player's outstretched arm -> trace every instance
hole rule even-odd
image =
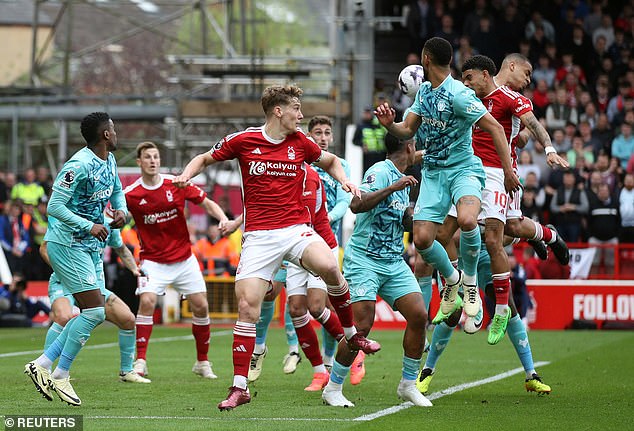
[[[406,176],[401,178],[392,184],[384,188],[370,192],[362,192],[360,197],[354,196],[349,207],[354,214],[366,212],[376,207],[381,202],[394,192],[402,190],[408,187],[416,185],[419,182],[412,176]]]
[[[569,167],[569,162],[559,156],[552,144],[550,136],[544,127],[535,116],[533,112],[528,112],[520,117],[520,119],[526,128],[535,138],[539,142],[543,145],[547,156],[547,161],[550,167],[559,166],[563,168]]]
[[[125,267],[136,277],[143,275],[141,269],[137,266],[136,262],[132,253],[127,246],[123,245],[114,249],[116,253],[121,259]]]
[[[350,193],[354,196],[361,196],[357,186],[349,180],[339,159],[334,154],[324,151],[322,151],[320,159],[315,164],[326,171],[331,176],[340,183],[344,191]]]
[[[221,223],[227,223],[228,219],[225,214],[221,207],[214,201],[208,198],[206,198],[198,205],[205,209],[206,213],[215,218]]]
[[[421,117],[410,111],[401,123],[394,123],[395,115],[395,110],[390,107],[388,103],[378,105],[374,112],[380,124],[384,126],[390,134],[402,140],[412,139],[421,124]]]
[[[216,162],[216,160],[212,157],[210,152],[206,152],[198,155],[193,158],[187,165],[181,174],[175,177],[171,182],[177,187],[182,188],[186,187],[190,180],[201,172],[206,167]]]

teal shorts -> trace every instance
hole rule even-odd
[[[363,255],[359,252],[347,247],[344,254],[343,265],[343,273],[349,285],[351,303],[362,301],[376,301],[377,294],[395,310],[395,302],[400,298],[411,293],[421,294],[421,289],[412,271],[403,259],[391,261],[379,261]]]
[[[65,246],[54,242],[48,242],[48,253],[52,268],[66,291],[69,293],[74,294],[97,289],[105,290],[105,283],[103,265],[100,251],[87,251]]]
[[[273,281],[282,283],[286,284],[287,273],[287,269],[288,261],[284,260],[286,261],[283,261],[281,266],[279,270],[275,273],[273,280]]]
[[[432,168],[422,167],[420,189],[414,212],[413,220],[428,221],[442,224],[452,204],[456,204],[461,197],[468,196],[474,196],[481,200],[481,193],[485,184],[486,176],[480,159],[474,156],[469,164],[460,164],[452,167]]]
[[[55,273],[50,276],[49,283],[48,294],[50,303],[51,305],[58,299],[62,297],[66,298],[70,303],[71,307],[75,305],[75,301],[73,295],[69,291],[65,290],[62,284],[59,280]],[[106,303],[108,299],[113,293],[107,289],[103,286],[102,293],[104,296],[104,300]]]

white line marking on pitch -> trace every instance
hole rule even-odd
[[[42,353],[42,350],[33,350],[31,351],[23,351],[4,353],[0,354],[0,358],[4,358],[11,357],[27,355],[40,354]],[[193,335],[187,335],[185,336],[181,336],[157,338],[152,338],[152,342],[162,342],[179,341],[193,339]],[[86,345],[83,349],[93,350],[91,349],[101,349],[113,347],[117,347],[119,344],[118,342],[114,343],[106,343],[94,345]],[[223,336],[228,335],[233,333],[233,330],[225,330],[223,331],[212,332],[210,336]]]
[[[427,397],[430,401],[465,390],[500,380],[510,376],[524,372],[524,368],[516,368],[487,378],[472,382],[462,384],[445,389],[441,391],[432,393]],[[375,413],[354,418],[355,421],[368,421],[395,413],[413,406],[412,402],[406,402],[396,406],[382,410]],[[535,367],[546,366],[551,362],[543,361],[535,363]]]
[[[296,421],[301,422],[308,421],[347,422],[351,420],[356,421],[370,421],[385,416],[413,407],[412,402],[406,402],[399,405],[384,409],[374,413],[360,416],[356,418],[266,418],[262,417],[254,418],[232,418],[232,420],[249,421]],[[438,392],[434,392],[427,397],[430,400],[438,399],[468,389],[501,380],[514,375],[524,372],[524,368],[517,368],[489,377],[479,380],[458,385],[447,388]],[[164,416],[86,416],[85,419],[122,419],[161,420],[226,420],[225,416],[219,417]],[[534,364],[536,368],[551,364],[547,361],[542,361]]]

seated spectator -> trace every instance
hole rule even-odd
[[[523,252],[523,266],[526,273],[526,280],[543,279],[539,267],[540,260],[536,257],[535,252],[532,247],[524,247]]]
[[[26,295],[26,278],[20,273],[14,273],[10,285],[0,287],[0,297],[8,298],[9,307],[6,311],[7,313],[24,314],[29,319],[33,319],[38,313],[42,312],[48,316],[51,310],[45,303],[40,300],[34,300]]]
[[[27,254],[28,268],[26,275],[29,280],[48,280],[52,272],[51,268],[42,258],[39,251],[41,245],[48,226],[47,207],[48,198],[45,194],[38,202],[38,205],[34,208],[29,205],[25,205],[25,212],[29,212],[32,218],[31,227],[29,232],[30,242]]]
[[[518,159],[517,171],[519,176],[521,180],[525,179],[528,173],[531,172],[535,174],[537,178],[538,182],[541,178],[541,172],[540,167],[533,162],[533,156],[530,150],[523,149],[520,153]]]
[[[562,129],[569,123],[576,125],[578,122],[578,114],[576,108],[572,107],[569,102],[568,95],[564,87],[559,87],[556,91],[555,98],[555,102],[549,105],[546,109],[546,122],[548,129],[552,131],[558,129]]]
[[[193,248],[194,253],[202,264],[203,272],[206,275],[222,275],[226,273],[234,275],[239,259],[239,255],[228,238],[222,236],[220,230],[218,220],[212,218],[207,229],[206,236],[196,242]]]
[[[618,158],[620,162],[620,167],[624,170],[626,170],[630,157],[634,151],[634,137],[632,134],[632,127],[629,123],[625,122],[620,126],[621,134],[612,140],[611,149],[611,155]]]
[[[45,195],[50,196],[52,189],[53,180],[51,176],[50,171],[47,167],[41,166],[36,169],[36,179],[37,183],[43,187],[45,191]]]
[[[22,202],[19,200],[15,200],[10,203],[6,214],[0,215],[0,243],[4,251],[7,262],[12,273],[24,273],[27,265],[25,255],[29,242],[29,228],[25,226],[22,215]]]
[[[630,92],[631,88],[630,83],[624,79],[620,79],[618,87],[618,92],[614,97],[610,98],[607,106],[606,113],[608,117],[608,120],[612,126],[619,126],[616,122],[618,120],[617,115],[624,111],[625,105],[625,99],[630,96]]]
[[[589,209],[588,237],[588,243],[594,245],[599,245],[595,254],[593,265],[603,264],[608,273],[613,273],[614,261],[614,246],[618,245],[618,238],[620,227],[619,205],[618,201],[610,192],[609,187],[605,182],[598,185],[598,192],[588,191]]]
[[[586,166],[584,167],[592,166],[594,163],[594,155],[591,148],[584,147],[584,142],[581,136],[575,136],[572,140],[572,147],[567,153],[567,159],[571,166],[577,166],[577,160],[582,158]]]
[[[553,87],[555,80],[556,72],[554,68],[550,64],[550,59],[545,52],[540,52],[538,60],[538,66],[534,69],[533,74],[533,81],[538,83],[543,80],[546,84],[546,88]]]
[[[614,133],[609,122],[605,113],[599,113],[597,116],[597,121],[595,126],[592,131],[592,135],[594,139],[602,144],[598,152],[602,149],[609,157],[611,154],[611,143],[614,138]]]
[[[11,191],[11,199],[14,200],[19,199],[23,202],[30,205],[37,205],[39,199],[46,194],[43,187],[36,182],[36,177],[35,170],[31,168],[27,168],[24,172],[22,181],[14,186]]]
[[[597,157],[594,167],[595,171],[599,172],[601,176],[601,182],[607,183],[610,189],[610,193],[614,194],[617,190],[618,185],[619,181],[618,172],[618,165],[616,162],[612,162],[608,155],[603,152]]]
[[[551,102],[551,97],[554,101],[554,94],[552,90],[548,86],[546,81],[544,79],[536,81],[536,87],[533,91],[532,99],[533,103],[535,116],[538,118],[542,118],[545,117],[546,110],[548,106]]]
[[[581,240],[583,218],[588,214],[589,204],[585,189],[581,183],[577,186],[576,176],[574,170],[566,170],[563,175],[563,184],[556,191],[551,201],[550,208],[556,230],[566,242],[577,242]]]
[[[624,185],[619,194],[619,211],[621,218],[619,238],[619,243],[627,243],[631,244],[634,243],[634,174],[630,173],[625,175],[624,181]]]
[[[572,140],[568,139],[565,133],[563,128],[561,129],[557,129],[552,132],[552,143],[554,147],[558,153],[567,153],[572,147]]]

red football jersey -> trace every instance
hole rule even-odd
[[[533,108],[531,101],[522,95],[505,86],[500,86],[491,93],[481,100],[489,112],[503,127],[505,131],[506,137],[509,143],[513,166],[515,167],[517,157],[513,142],[520,130],[521,121],[520,117],[528,112],[532,112]],[[484,166],[502,168],[499,156],[496,151],[491,135],[475,125],[472,139],[474,152],[482,161]]]
[[[161,182],[155,186],[145,185],[140,178],[129,186],[124,191],[128,208],[134,219],[138,230],[141,247],[140,258],[164,264],[180,262],[188,259],[191,255],[191,246],[187,223],[184,213],[185,201],[190,201],[196,204],[200,204],[206,196],[205,192],[197,186],[191,185],[181,189],[176,187],[172,184],[173,175],[161,175]]]
[[[265,134],[263,126],[252,128],[227,136],[213,146],[211,156],[218,161],[237,159],[241,170],[245,231],[278,229],[311,221],[309,210],[303,203],[302,196],[306,174],[305,162],[309,164],[319,159],[322,150],[300,130],[291,134],[282,140],[275,140]]]
[[[303,193],[304,204],[309,208],[311,215],[312,223],[315,230],[326,242],[331,249],[337,246],[337,242],[328,219],[328,212],[326,206],[326,196],[324,187],[318,174],[312,167],[306,165],[307,176]]]

